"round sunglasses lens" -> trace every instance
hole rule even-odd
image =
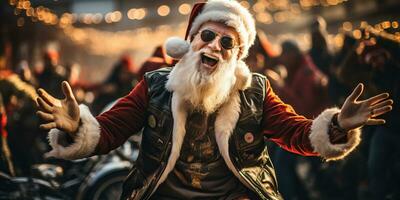
[[[233,39],[229,37],[225,36],[223,37],[222,37],[220,42],[221,42],[222,47],[226,49],[232,49],[233,47]]]
[[[215,36],[215,33],[209,30],[205,30],[201,32],[201,39],[205,42],[209,42],[213,40],[214,40]]]

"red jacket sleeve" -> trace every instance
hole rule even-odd
[[[307,156],[313,156],[318,154],[314,152],[309,139],[310,129],[313,121],[308,119],[303,116],[297,114],[291,106],[282,102],[280,98],[276,95],[270,86],[269,80],[266,84],[266,96],[264,100],[262,126],[263,134],[268,138],[276,143],[281,147],[291,152]]]
[[[96,154],[105,154],[121,145],[132,135],[139,132],[143,128],[145,121],[146,113],[148,102],[148,87],[146,82],[142,79],[136,86],[128,95],[122,98],[108,111],[96,117],[96,118],[100,125],[100,136],[99,142],[95,150]]]

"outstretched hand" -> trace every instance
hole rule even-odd
[[[349,130],[360,127],[364,125],[377,125],[384,124],[385,120],[375,118],[381,115],[392,110],[393,99],[388,99],[389,95],[388,93],[382,93],[365,100],[359,101],[358,99],[362,93],[364,88],[363,84],[358,84],[356,88],[353,91],[350,96],[348,96],[342,107],[341,111],[338,116],[338,122],[340,126],[346,130]]]
[[[57,99],[46,92],[45,90],[41,89],[38,90],[39,97],[37,99],[37,103],[39,110],[36,114],[46,122],[40,125],[40,128],[47,130],[54,128],[61,130],[68,133],[72,136],[77,132],[79,125],[80,116],[80,112],[78,104],[75,98],[71,88],[67,81],[62,81],[62,90],[65,96],[63,100]]]

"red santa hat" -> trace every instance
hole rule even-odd
[[[205,3],[198,3],[193,6],[185,36],[185,40],[177,37],[173,37],[168,39],[165,46],[168,55],[176,59],[182,58],[189,50],[189,43],[193,38],[194,34],[196,34],[203,23],[211,21],[223,23],[228,26],[233,28],[238,32],[241,47],[240,48],[239,59],[243,59],[247,56],[249,48],[253,45],[256,35],[256,31],[254,19],[250,12],[236,1],[232,0],[210,0]]]

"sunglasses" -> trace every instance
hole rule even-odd
[[[232,37],[226,36],[222,36],[219,42],[220,42],[220,44],[225,50],[229,50],[233,48],[234,48],[234,40]],[[218,34],[210,30],[207,29],[200,32],[202,33],[200,34],[202,41],[206,42],[210,42],[214,40],[216,37],[217,35]]]

